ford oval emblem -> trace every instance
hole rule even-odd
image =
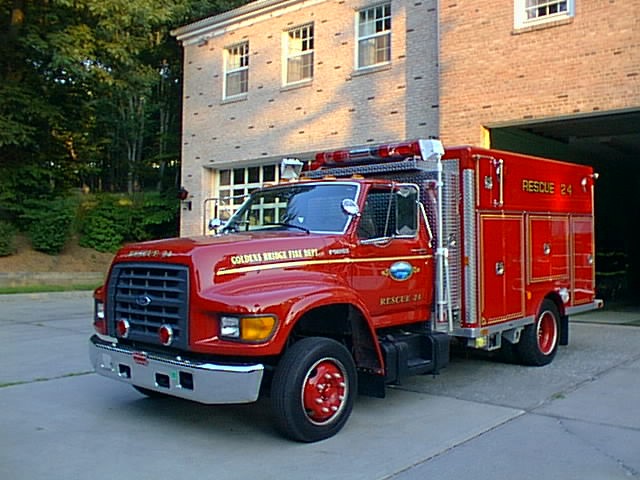
[[[394,263],[390,268],[389,273],[390,277],[394,280],[399,281],[405,281],[409,279],[414,273],[414,269],[412,265],[407,262],[402,261]]]
[[[137,305],[142,306],[146,306],[151,305],[152,301],[150,297],[146,295],[140,295],[135,300]]]

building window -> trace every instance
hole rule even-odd
[[[225,98],[246,94],[248,90],[249,45],[248,42],[228,47],[225,51]]]
[[[385,4],[359,11],[357,15],[357,69],[364,68],[390,62],[391,56],[390,48],[391,42],[391,4]]]
[[[217,212],[211,212],[213,217],[218,218],[224,221],[228,220],[235,211],[241,206],[248,195],[255,190],[261,187],[264,183],[279,182],[279,172],[278,165],[273,165],[255,166],[220,170],[218,175],[217,196],[218,200],[217,205]]]
[[[313,75],[314,51],[314,28],[312,24],[290,30],[286,32],[284,37],[285,41],[286,63],[286,70],[285,83],[289,84],[312,79]]]
[[[515,0],[515,28],[522,28],[532,25],[536,25],[562,19],[573,17],[574,13],[574,0]]]

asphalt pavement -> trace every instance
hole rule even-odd
[[[338,436],[313,444],[297,444],[281,438],[273,428],[267,399],[250,405],[206,406],[175,399],[154,400],[143,397],[128,386],[99,376],[91,371],[86,350],[91,332],[92,299],[89,292],[0,296],[0,360],[0,479],[173,479],[177,478],[228,479],[450,479],[587,479],[607,480],[640,478],[640,309],[592,312],[572,318],[570,346],[561,348],[553,364],[538,369],[501,363],[485,355],[470,353],[455,356],[440,376],[417,376],[390,390],[386,399],[358,398],[350,421]]]

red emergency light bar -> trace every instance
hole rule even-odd
[[[361,147],[349,150],[339,150],[331,152],[320,152],[316,154],[315,159],[310,166],[310,170],[316,170],[322,168],[345,167],[359,165],[364,163],[379,162],[394,162],[421,155],[420,145],[418,141],[388,144],[366,147]]]

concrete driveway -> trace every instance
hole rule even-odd
[[[205,406],[175,399],[155,400],[145,398],[126,385],[100,377],[90,371],[86,350],[91,331],[92,301],[89,293],[0,296],[0,360],[0,479],[100,479],[127,478],[145,479],[184,478],[239,479],[422,479],[426,478],[521,479],[617,479],[640,478],[640,328],[628,325],[640,324],[640,314],[632,311],[621,326],[611,321],[613,313],[598,319],[606,311],[576,318],[572,325],[570,346],[562,348],[551,365],[537,369],[504,364],[478,354],[458,355],[439,377],[419,376],[390,391],[386,399],[359,397],[347,426],[336,437],[310,445],[293,443],[278,436],[272,426],[268,400],[241,406]]]

